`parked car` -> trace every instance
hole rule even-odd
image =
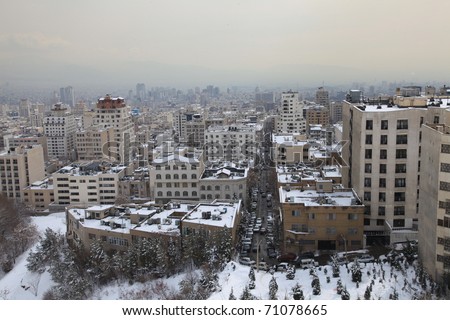
[[[370,263],[375,261],[375,259],[372,255],[368,254],[364,254],[362,255],[356,259],[358,262],[363,263]]]
[[[281,263],[275,266],[275,271],[279,271],[284,272],[288,270],[289,264],[286,262],[282,262],[284,263]]]
[[[259,262],[259,264],[257,266],[258,269],[261,270],[268,271],[270,267],[269,266],[266,262]]]
[[[305,258],[307,259],[301,259],[300,262],[299,267],[303,269],[307,269],[317,267],[319,266],[318,262],[313,259],[309,258]]]
[[[296,260],[297,256],[296,254],[292,253],[285,253],[278,256],[277,259],[280,262],[294,262]]]
[[[267,248],[267,253],[269,258],[276,258],[277,256],[277,254],[275,250],[276,249],[270,248],[268,250]]]
[[[249,257],[240,257],[239,262],[240,263],[244,265],[251,266],[257,265],[256,264],[256,262]]]

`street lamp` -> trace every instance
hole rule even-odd
[[[259,253],[260,245],[263,239],[260,239],[257,244],[257,256],[256,260],[257,266],[257,272],[259,272]]]

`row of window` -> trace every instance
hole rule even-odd
[[[395,173],[406,173],[407,171],[407,167],[406,163],[401,163],[399,164],[395,164]],[[380,164],[379,167],[379,173],[385,174],[386,172],[387,174],[387,165],[385,164]],[[365,173],[372,173],[372,164],[370,163],[366,163],[365,166]]]
[[[167,165],[163,166],[157,165],[155,166],[155,170],[162,170],[163,167],[165,171],[166,170],[187,170],[187,166],[185,165],[177,166],[179,165],[172,165],[174,166]],[[191,170],[196,170],[197,168],[198,167],[194,164],[191,164]]]
[[[291,226],[291,230],[297,232],[306,232],[310,234],[315,234],[317,230],[317,228],[306,226],[308,225],[292,224]],[[326,227],[325,230],[326,234],[336,234],[337,232],[337,228],[335,227]],[[347,230],[347,234],[350,235],[354,235],[358,234],[358,228],[348,228]]]
[[[407,149],[396,149],[395,158],[398,159],[406,159],[407,157]],[[372,159],[372,149],[365,149],[365,159]],[[387,150],[382,149],[381,151],[380,149],[380,159],[386,159],[387,157]]]
[[[165,177],[166,180],[170,180],[172,179],[172,175],[170,174],[166,174]],[[176,180],[180,179],[180,175],[178,174],[174,174],[173,177],[174,180]],[[156,180],[160,180],[162,179],[162,175],[160,174],[156,174]],[[187,174],[182,174],[181,177],[181,179],[186,179],[188,178]],[[197,179],[197,175],[196,174],[192,174],[191,177],[191,179]]]
[[[394,186],[397,187],[406,187],[406,178],[395,178],[394,182]],[[368,177],[364,178],[364,187],[372,187],[372,178],[366,178]],[[386,178],[379,178],[379,187],[382,188],[386,188]]]
[[[396,228],[400,228],[405,227],[405,220],[403,219],[394,219],[393,222],[393,227]],[[384,226],[385,220],[383,219],[376,219],[376,226]],[[371,224],[371,219],[366,218],[365,220],[364,218],[364,226],[370,226]]]
[[[394,192],[394,201],[396,202],[400,202],[405,201],[405,192]],[[372,199],[372,193],[369,191],[365,191],[364,194],[364,201],[371,201]],[[379,201],[384,202],[386,201],[386,193],[384,192],[380,192],[379,195]]]
[[[175,191],[173,194],[172,191],[167,191],[165,196],[168,197],[173,197],[171,196],[180,197],[181,195],[184,197],[189,197],[189,193],[188,191],[184,191],[183,190],[182,195],[180,191]],[[158,197],[164,197],[164,193],[162,191],[158,191],[157,194]],[[192,191],[191,196],[193,197],[197,197],[197,191]]]
[[[408,142],[408,135],[404,134],[401,134],[396,136],[396,144],[407,144]],[[366,134],[365,140],[365,144],[369,144],[369,145],[373,144],[373,135],[371,134]],[[380,144],[385,145],[389,144],[388,143],[388,135],[380,135]]]
[[[408,120],[406,119],[399,119],[401,120],[397,120],[397,124],[396,128],[399,130],[403,130],[408,129]],[[388,130],[389,128],[389,124],[388,120],[381,120],[380,126],[381,130]],[[366,120],[366,130],[373,130],[373,120]]]
[[[326,214],[325,215],[327,220],[336,220],[337,216],[337,214],[335,213],[328,213]],[[347,219],[350,220],[358,220],[358,214],[354,213],[350,213],[347,215]],[[296,217],[300,217],[302,215],[301,214],[300,210],[292,210],[291,213],[292,216]],[[317,216],[315,213],[308,213],[308,219],[311,220],[315,220]]]

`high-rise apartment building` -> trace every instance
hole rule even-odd
[[[343,112],[343,139],[345,143],[343,149],[343,158],[349,167],[348,175],[343,176],[344,185],[354,188],[365,204],[365,212],[364,227],[369,245],[372,241],[396,242],[416,239],[419,214],[419,188],[421,161],[423,155],[422,124],[427,123],[438,123],[443,120],[447,106],[433,102],[423,96],[418,96],[416,88],[410,89],[398,90],[396,95],[386,104],[379,103],[371,104],[360,102],[358,94],[354,97],[358,102],[344,101]]]
[[[44,133],[47,138],[48,155],[49,159],[67,159],[71,160],[74,159],[74,136],[76,129],[76,124],[74,116],[61,104],[59,103],[54,105],[50,114],[44,118]]]
[[[27,146],[22,145],[18,147],[12,147],[7,150],[0,153],[0,158],[1,192],[9,198],[19,200],[23,200],[23,190],[32,183],[45,178],[45,173],[44,158],[42,146],[38,145]]]
[[[278,117],[276,123],[276,133],[306,133],[306,122],[303,115],[303,104],[299,101],[299,97],[298,92],[288,91],[290,92],[283,92],[281,95],[281,103],[278,109]]]
[[[114,137],[114,128],[110,127],[104,128],[99,128],[94,126],[88,127],[90,128],[80,130],[75,133],[75,147],[77,155],[77,160],[105,160],[110,161],[112,156],[111,151],[108,147],[108,142],[112,141]]]
[[[428,273],[438,282],[442,281],[446,274],[448,282],[450,273],[450,127],[446,124],[441,123],[439,124],[424,124],[422,127],[422,150],[420,182],[419,209],[419,234],[418,238],[420,259]],[[449,115],[446,115],[447,121],[450,120]]]
[[[109,94],[104,97],[99,99],[96,106],[93,124],[101,128],[106,128],[110,127],[114,128],[114,137],[110,142],[111,146],[111,150],[115,150],[116,157],[116,161],[126,164],[129,163],[133,151],[132,146],[135,140],[134,124],[133,124],[130,112],[131,108],[127,106],[124,99],[120,97],[112,98]]]
[[[319,87],[317,91],[316,90],[315,102],[320,105],[327,107],[331,106],[330,105],[330,103],[329,92],[322,87]]]

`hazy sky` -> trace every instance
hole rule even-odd
[[[417,82],[436,80],[445,82],[450,74],[448,58],[450,47],[449,30],[450,0],[411,1],[403,0],[166,0],[0,0],[0,82],[35,81],[64,85],[112,83],[121,84],[144,82],[148,87],[159,85],[248,84],[272,84],[295,83],[300,84],[341,83],[352,81],[402,80]]]

